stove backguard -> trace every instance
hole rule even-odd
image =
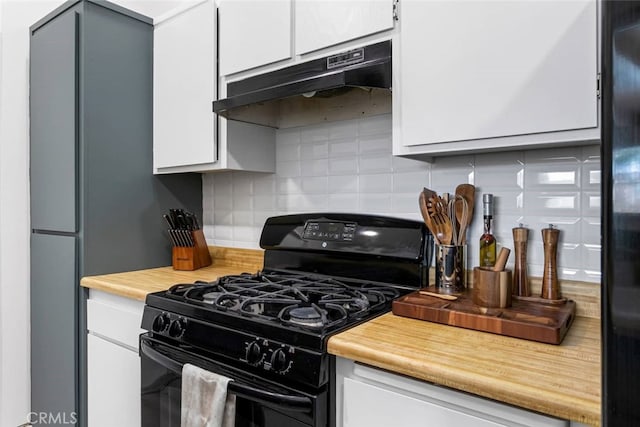
[[[263,229],[259,245],[265,250],[264,269],[285,270],[321,274],[386,283],[409,288],[416,288],[428,285],[428,272],[431,262],[433,250],[433,240],[423,222],[382,216],[336,213],[309,213],[269,217]]]

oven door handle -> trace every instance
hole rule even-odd
[[[308,413],[312,412],[313,404],[309,397],[283,394],[271,392],[263,389],[254,387],[232,379],[227,386],[229,392],[252,401],[271,406],[275,406],[287,411],[302,412]],[[149,344],[141,340],[140,343],[140,351],[148,358],[177,374],[182,375],[182,370],[183,364],[174,360],[152,348]]]

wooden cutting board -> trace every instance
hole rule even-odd
[[[454,301],[448,301],[435,297],[423,295],[416,291],[399,298],[393,302],[392,310],[395,315],[423,320],[519,338],[553,344],[560,344],[572,323],[575,317],[576,303],[572,300],[568,300],[563,304],[546,304],[534,301],[514,300],[511,307],[507,308],[484,309],[474,304],[468,290],[461,294],[455,294],[459,298]]]

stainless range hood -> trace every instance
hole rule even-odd
[[[292,114],[305,114],[318,122],[328,120],[325,113],[332,111],[334,116],[338,110],[341,118],[349,118],[350,111],[354,117],[362,115],[363,103],[371,104],[364,108],[378,114],[387,112],[390,99],[391,77],[391,40],[379,43],[295,65],[279,70],[233,82],[227,84],[227,98],[213,102],[213,111],[228,119],[260,124],[278,128],[299,125],[300,119],[291,120]]]

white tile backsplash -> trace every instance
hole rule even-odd
[[[358,174],[358,160],[355,156],[353,157],[347,157],[331,159],[329,163],[328,168],[329,175],[354,174]]]
[[[276,145],[276,173],[223,172],[203,176],[204,231],[208,242],[214,245],[256,248],[264,222],[269,216],[300,212],[327,211],[378,214],[421,220],[417,200],[422,187],[428,187],[436,191],[453,193],[458,183],[473,183],[477,189],[473,221],[467,233],[469,245],[469,266],[477,265],[476,242],[482,232],[482,192],[494,193],[496,211],[494,232],[500,246],[513,247],[511,229],[521,223],[530,229],[528,257],[529,274],[542,277],[543,253],[540,230],[552,223],[562,230],[558,254],[560,278],[600,282],[600,146],[560,148],[439,157],[430,163],[391,155],[391,114],[360,119],[278,130]]]
[[[392,165],[392,161],[391,156],[387,153],[369,153],[360,155],[359,160],[359,169],[360,173],[389,173],[393,171]]]
[[[329,157],[333,158],[338,157],[350,156],[353,157],[357,155],[358,151],[358,141],[356,137],[354,137],[343,139],[337,139],[329,141]]]
[[[335,176],[328,176],[328,191],[329,195],[343,193],[358,193],[359,176],[355,175],[339,175]]]
[[[300,174],[305,177],[326,177],[328,173],[328,159],[324,158],[317,159],[313,159],[301,161],[300,166]]]
[[[360,200],[359,209],[361,212],[373,214],[389,214],[393,212],[392,201],[392,193],[372,194],[366,194],[360,193],[359,200]]]
[[[328,194],[328,210],[335,212],[359,212],[359,195],[356,193],[338,193],[336,194]]]
[[[302,189],[304,194],[321,194],[326,195],[328,188],[328,178],[325,174],[325,176],[311,177],[306,177],[302,179]]]
[[[358,136],[358,122],[354,120],[344,121],[331,123],[327,125],[329,132],[327,137],[331,140],[341,139],[345,138],[354,139]]]
[[[315,142],[308,142],[300,146],[300,160],[315,160],[324,159],[328,157],[329,151],[328,141],[319,141]],[[279,150],[282,151],[287,151],[285,150]]]
[[[361,174],[359,178],[359,193],[377,193],[392,194],[392,176],[389,172],[389,174],[369,174],[365,175]]]
[[[304,143],[313,142],[325,141],[329,139],[329,132],[330,126],[326,124],[317,125],[309,126],[297,129],[300,135],[300,141]],[[295,127],[293,132],[296,132]]]
[[[276,162],[278,169],[278,176],[283,177],[297,177],[301,175],[301,169],[299,161],[278,161]]]
[[[359,139],[359,150],[360,154],[373,153],[391,154],[391,144],[389,143],[392,139],[392,135],[389,133],[385,133],[383,134],[374,134],[361,136]]]

